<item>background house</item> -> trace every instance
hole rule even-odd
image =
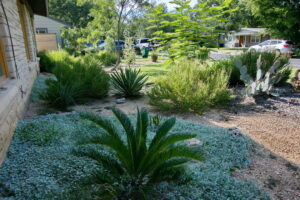
[[[44,50],[57,50],[58,47],[64,47],[64,44],[63,39],[61,36],[61,28],[66,27],[72,27],[69,25],[59,20],[49,17],[47,17],[39,15],[35,15],[34,18],[35,29],[36,33],[37,47],[39,51]]]
[[[264,41],[270,39],[270,35],[267,33],[265,28],[241,28],[241,30],[239,31],[232,31],[227,34],[225,38],[225,47],[248,47],[254,45],[255,45]]]
[[[37,14],[47,16],[47,0],[1,0],[0,3],[0,165],[4,158],[13,133],[19,119],[21,119],[23,112],[27,104],[33,84],[39,71],[39,64],[36,54],[37,51],[35,39],[33,19],[33,13]]]

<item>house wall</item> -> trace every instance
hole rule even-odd
[[[5,19],[4,10],[0,7],[0,38],[4,47],[4,54],[9,74],[7,78],[4,81],[0,82],[0,165],[4,159],[15,128],[18,122],[21,118],[28,102],[32,86],[39,71],[38,61],[36,54],[35,36],[33,30],[32,20],[29,9],[25,9],[26,20],[25,18],[29,49],[31,60],[28,60],[25,49],[23,34],[19,18],[18,8],[15,0],[2,0],[8,21]],[[9,34],[9,26],[10,28],[11,34]]]
[[[62,47],[63,47],[63,41],[61,35],[61,28],[66,26],[65,24],[61,23],[50,18],[38,15],[35,15],[35,21],[34,19],[35,27],[38,28],[46,28],[48,29],[48,33],[56,34],[57,41],[59,46]]]
[[[227,38],[228,38],[232,39],[230,40],[227,39],[225,43],[225,47],[248,47],[259,44],[260,43],[271,38],[269,35],[259,35],[260,39],[260,41],[258,42],[252,42],[251,37],[257,36],[256,34],[254,35],[242,35],[236,36],[233,34],[228,34]],[[241,37],[243,37],[243,38],[241,41]]]

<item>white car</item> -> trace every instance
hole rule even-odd
[[[140,50],[144,49],[142,48],[150,47],[150,42],[148,38],[141,38],[143,39],[139,39],[135,41],[135,46],[134,44],[135,49]]]
[[[293,49],[292,42],[285,40],[281,40],[274,39],[270,40],[267,40],[257,45],[256,45],[249,47],[248,51],[251,52],[269,52],[273,51],[277,52],[281,54],[293,54]]]

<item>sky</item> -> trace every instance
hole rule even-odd
[[[172,10],[174,7],[175,6],[169,3],[171,0],[156,0],[157,3],[167,3],[168,7],[168,9]],[[191,3],[192,6],[196,4],[197,2],[197,0],[192,0]]]

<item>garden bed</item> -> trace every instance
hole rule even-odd
[[[85,185],[85,180],[96,168],[95,162],[85,157],[79,157],[74,154],[79,147],[76,144],[80,138],[88,136],[91,133],[98,130],[98,127],[80,118],[77,113],[72,113],[68,114],[55,114],[40,116],[33,120],[25,120],[20,122],[9,150],[8,155],[0,171],[1,188],[0,197],[4,199],[94,199],[93,192],[102,188],[93,187]],[[152,199],[221,199],[269,199],[265,193],[259,190],[259,186],[248,181],[242,181],[233,177],[232,173],[239,169],[246,167],[250,162],[250,155],[252,151],[252,143],[247,137],[240,135],[233,135],[229,133],[228,129],[204,126],[200,124],[178,120],[172,132],[187,132],[197,134],[197,138],[202,142],[202,150],[205,157],[205,161],[198,163],[191,163],[188,167],[187,172],[179,182],[163,183],[156,186],[156,193]],[[115,123],[117,122],[113,117],[107,117]]]

